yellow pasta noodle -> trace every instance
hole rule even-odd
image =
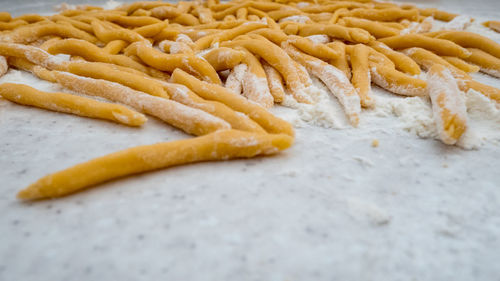
[[[135,147],[109,154],[46,176],[40,179],[18,193],[18,198],[25,200],[31,200],[64,196],[94,185],[117,178],[139,173],[185,164],[204,161],[221,160],[236,158],[249,158],[258,155],[267,155],[276,153],[291,146],[294,138],[286,135],[259,134],[232,130],[217,132],[205,136],[183,140]]]
[[[371,92],[371,79],[369,65],[369,55],[370,51],[368,47],[359,44],[354,47],[351,53],[352,77],[352,83],[356,90],[359,96],[362,107],[372,107],[374,104],[373,98]]]
[[[408,74],[413,75],[417,75],[421,73],[421,71],[417,63],[403,53],[397,52],[393,50],[387,46],[383,43],[376,41],[372,41],[368,45],[391,60],[395,65],[396,69]]]
[[[325,34],[332,37],[348,41],[354,43],[368,43],[374,39],[369,32],[359,28],[354,28],[346,27],[336,24],[329,24],[325,25],[321,24],[304,24],[299,26],[299,31],[298,35],[302,36],[306,36],[318,34]]]
[[[433,115],[436,125],[438,129],[439,137],[445,144],[455,144],[466,130],[467,118],[466,108],[464,98],[461,94],[456,82],[451,73],[444,65],[436,64],[430,68],[428,75],[429,95],[432,101]]]
[[[360,99],[356,92],[356,91],[345,75],[338,69],[323,61],[300,52],[294,47],[286,42],[282,45],[288,53],[296,60],[307,68],[307,70],[320,79],[338,99],[351,123],[354,127],[359,124],[360,106]]]
[[[172,75],[172,82],[185,85],[204,99],[218,101],[223,103],[235,110],[246,114],[255,121],[269,133],[277,134],[281,133],[293,136],[294,132],[292,126],[285,121],[273,115],[261,106],[249,101],[243,97],[233,93],[221,86],[201,81],[185,72],[180,69],[176,69]]]
[[[374,21],[369,20],[350,17],[343,17],[342,19],[347,27],[352,27],[361,28],[367,31],[376,38],[381,38],[395,36],[399,34],[399,30],[391,27],[385,26],[384,24]]]
[[[178,102],[157,97],[146,94],[116,83],[104,80],[82,77],[65,72],[53,71],[50,74],[56,82],[64,87],[79,93],[101,97],[130,106],[149,115],[154,116],[177,128],[178,128],[189,134],[198,135],[204,135],[222,129],[229,129],[230,125],[224,121],[203,111],[193,108],[187,106]],[[35,70],[35,73],[40,76],[44,76],[39,70]]]
[[[6,42],[21,43],[29,43],[37,40],[42,37],[47,36],[57,36],[65,38],[76,38],[88,41],[92,43],[96,43],[97,39],[92,35],[76,28],[70,25],[66,25],[51,23],[46,24],[33,26],[27,26],[21,27],[15,30],[8,34],[1,36],[1,39]]]
[[[159,70],[171,72],[178,68],[184,69],[192,73],[197,75],[203,79],[210,82],[220,84],[221,82],[217,73],[211,65],[205,60],[194,55],[178,54],[166,54],[149,46],[144,43],[137,42],[137,43],[130,45],[127,49],[131,54],[136,55],[145,63]]]
[[[468,73],[474,73],[479,71],[480,69],[480,67],[468,63],[461,59],[456,57],[444,56],[442,58],[452,65],[461,70]]]
[[[500,58],[495,57],[484,51],[479,49],[473,48],[468,48],[472,55],[465,59],[466,61],[475,65],[479,66],[481,71],[495,77],[500,78]]]
[[[274,99],[274,102],[279,103],[280,103],[284,100],[285,96],[285,92],[283,84],[283,79],[280,73],[274,68],[266,62],[265,61],[261,61],[263,67],[267,78],[269,88],[272,95]]]
[[[462,58],[466,58],[470,56],[470,52],[464,48],[454,43],[447,40],[440,39],[427,37],[428,36],[417,34],[404,34],[406,35],[401,35],[390,37],[380,39],[380,41],[388,46],[393,49],[404,49],[414,47],[418,47],[433,51],[437,54],[441,55],[450,56],[454,56]]]
[[[146,120],[145,116],[139,113],[129,109],[123,106],[114,104],[101,102],[91,99],[64,93],[49,93],[40,91],[26,85],[9,83],[0,84],[0,95],[4,98],[19,104],[32,106],[59,112],[68,113],[81,116],[109,120],[131,126],[141,126]]]

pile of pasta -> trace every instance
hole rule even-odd
[[[67,89],[69,93],[46,93],[26,85],[7,83],[0,85],[0,96],[13,102],[88,117],[104,119],[130,126],[141,126],[146,120],[145,113],[196,137],[179,141],[136,147],[110,154],[46,176],[19,192],[19,199],[32,200],[62,196],[113,179],[128,175],[187,163],[274,154],[291,146],[294,139],[293,126],[266,110],[288,99],[293,99],[300,103],[313,104],[318,102],[317,88],[313,85],[312,76],[322,81],[341,105],[352,126],[359,125],[361,109],[376,107],[371,88],[372,83],[397,95],[430,97],[441,140],[448,145],[456,143],[467,127],[467,115],[463,92],[473,89],[500,103],[500,90],[475,81],[468,73],[481,71],[500,78],[500,45],[483,36],[461,30],[443,30],[430,33],[434,20],[452,22],[457,15],[434,9],[420,9],[412,5],[364,0],[317,0],[310,2],[289,0],[229,1],[207,0],[175,3],[148,1],[125,4],[112,10],[87,5],[77,6],[62,5],[58,15],[46,16],[28,14],[13,18],[8,13],[0,12],[0,77],[9,67],[29,72],[41,79],[55,83]],[[497,27],[495,22],[486,22],[485,26]],[[110,102],[103,102],[90,97],[101,97]]]

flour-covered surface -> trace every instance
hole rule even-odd
[[[44,175],[105,154],[133,146],[186,138],[185,134],[151,117],[143,128],[132,128],[107,122],[20,106],[0,99],[0,234],[0,280],[366,280],[499,280],[500,218],[500,176],[498,169],[500,154],[500,117],[498,109],[480,94],[470,90],[465,96],[470,128],[462,140],[463,146],[474,150],[447,146],[434,139],[437,135],[429,101],[421,98],[402,98],[374,87],[376,109],[362,112],[359,128],[351,128],[339,105],[316,78],[317,99],[325,102],[317,108],[295,104],[295,108],[278,107],[272,111],[296,125],[296,142],[292,148],[276,156],[226,162],[204,163],[173,168],[114,181],[67,198],[31,203],[21,203],[15,199],[16,192]],[[499,1],[476,1],[424,2],[452,12],[465,12],[477,19],[467,30],[479,31],[498,41],[500,36],[478,25],[484,19],[499,19]],[[0,81],[25,83],[42,90],[57,91],[62,89],[18,71],[11,71]],[[9,1],[1,9],[10,11],[45,12],[38,6],[33,8]],[[500,80],[476,73],[474,79],[500,88]],[[373,140],[378,140],[379,147],[372,147]]]

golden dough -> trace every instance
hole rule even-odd
[[[140,35],[144,37],[153,37],[157,35],[159,33],[166,28],[167,28],[168,24],[167,22],[161,22],[157,23],[140,27],[133,30],[134,31]]]
[[[53,23],[47,23],[47,24],[32,26],[25,26],[18,28],[10,33],[5,35],[1,35],[1,39],[6,42],[19,43],[29,43],[37,40],[42,37],[47,36],[58,36],[64,38],[75,38],[85,40],[93,43],[97,43],[97,38],[89,34],[70,25],[65,25]]]
[[[467,115],[464,97],[463,97],[458,88],[457,84],[450,71],[445,66],[438,64],[431,67],[427,76],[429,91],[429,95],[431,99],[433,111],[433,117],[435,121],[441,141],[446,144],[451,145],[455,144],[466,130],[467,125]]]
[[[449,63],[459,69],[467,73],[474,73],[479,71],[480,69],[480,67],[468,63],[461,59],[456,57],[444,56],[442,58]]]
[[[128,57],[123,55],[111,55],[104,51],[100,48],[86,41],[77,39],[66,39],[62,40],[56,41],[46,47],[48,52],[52,54],[66,54],[74,56],[79,56],[88,61],[97,62],[109,63],[131,68],[142,72],[148,74],[151,72],[148,68]]]
[[[384,44],[378,41],[372,41],[368,45],[391,60],[395,65],[396,69],[408,74],[413,75],[420,75],[421,71],[417,63],[410,58],[404,54],[393,50]]]
[[[226,130],[200,137],[177,141],[135,147],[109,154],[46,176],[22,190],[18,194],[18,198],[25,200],[31,200],[64,196],[97,184],[114,179],[134,174],[185,164],[197,162],[238,158],[249,158],[258,155],[267,155],[274,154],[291,146],[294,138],[286,135],[259,134],[232,130]]]
[[[101,41],[105,43],[116,40],[122,40],[130,43],[143,41],[147,40],[144,37],[134,31],[123,28],[119,28],[115,27],[107,26],[102,22],[98,20],[93,20],[91,23],[92,27],[97,38]]]
[[[351,53],[350,52],[352,71],[352,77],[351,81],[359,96],[361,104],[361,106],[369,108],[374,106],[374,101],[371,92],[371,80],[369,64],[369,59],[370,49],[363,45],[359,44],[355,45]]]
[[[223,87],[222,86],[201,81],[185,72],[177,68],[173,73],[171,78],[172,82],[185,85],[204,99],[218,101],[225,104],[231,108],[247,115],[256,122],[269,133],[277,134],[281,133],[293,136],[294,134],[293,127],[287,122],[271,114],[267,110],[239,95],[233,93]]]
[[[49,93],[40,91],[26,85],[9,83],[0,84],[0,95],[4,98],[8,100],[19,104],[26,105],[59,112],[68,113],[81,116],[108,120],[130,126],[141,126],[147,120],[145,116],[126,107],[114,104],[101,102],[87,98],[64,93]]]
[[[287,41],[302,51],[310,55],[321,59],[328,60],[339,58],[339,54],[333,49],[325,45],[320,43],[316,43],[309,39],[298,36],[290,35]]]
[[[180,15],[172,19],[171,20],[172,23],[177,23],[182,25],[191,26],[195,26],[200,24],[199,20],[197,18],[190,14],[180,14]]]
[[[115,55],[121,52],[128,44],[126,41],[120,40],[115,40],[108,42],[101,50],[111,55]]]
[[[245,73],[241,82],[242,82],[243,95],[252,101],[266,108],[271,108],[274,103],[273,97],[270,92],[267,81],[266,74],[258,58],[257,59],[254,55],[244,48],[238,47],[238,50],[242,51],[244,55],[242,62],[247,65],[247,70]]]
[[[385,44],[389,47],[393,49],[404,49],[414,47],[418,47],[426,49],[432,51],[437,54],[447,56],[454,56],[462,58],[466,58],[470,56],[470,52],[464,48],[450,41],[442,39],[435,38],[431,38],[424,35],[418,34],[405,34],[391,37],[383,38],[378,40]]]
[[[383,65],[370,62],[371,80],[377,85],[393,93],[406,96],[422,96],[426,95],[426,89],[427,85],[426,81],[410,76],[398,71],[394,68]]]
[[[148,94],[168,99],[169,97],[160,82],[150,78],[133,73],[123,71],[118,68],[108,64],[101,63],[79,62],[75,61],[68,64],[66,68],[61,70],[70,72],[74,74],[92,78],[106,80],[118,83]]]
[[[235,111],[224,104],[216,101],[206,100],[198,96],[184,85],[168,83],[165,82],[164,85],[172,99],[193,108],[197,108],[222,119],[229,123],[233,129],[259,133],[265,133],[264,129],[246,115]]]
[[[285,96],[285,92],[283,84],[283,79],[280,73],[273,67],[263,60],[261,62],[264,69],[266,75],[269,88],[272,95],[274,99],[274,102],[279,103],[280,103],[284,100]]]
[[[407,19],[412,21],[416,21],[418,17],[419,13],[417,9],[406,10],[398,8],[376,9],[370,9],[361,8],[355,9],[350,11],[348,15],[352,17],[361,18],[370,20],[390,22],[399,21],[403,19]]]
[[[195,42],[196,46],[199,50],[205,49],[209,47],[214,43],[228,41],[233,39],[240,35],[245,34],[259,28],[265,28],[266,24],[261,23],[257,22],[248,22],[233,28],[224,31],[220,33],[207,36],[201,38]]]
[[[220,48],[215,48],[203,54],[203,58],[209,62],[213,66],[216,71],[219,71],[229,69],[233,69],[236,65],[240,64],[245,56],[244,52],[224,47],[218,47]]]
[[[159,49],[166,53],[175,54],[189,54],[193,55],[195,53],[194,52],[189,45],[183,42],[179,42],[168,40],[163,40],[165,41],[161,41],[158,45]]]
[[[35,64],[51,69],[60,69],[64,67],[64,62],[56,58],[45,51],[41,49],[36,47],[13,43],[4,43],[0,42],[0,55],[8,57],[14,57],[23,58]]]
[[[475,48],[480,49],[500,59],[500,45],[494,41],[488,38],[478,34],[470,32],[460,31],[445,31],[436,35],[435,38],[443,39],[451,41],[465,48]]]
[[[40,73],[41,70],[35,68],[35,74],[42,78],[51,75],[54,81],[67,88],[76,92],[88,95],[102,97],[115,102],[119,102],[125,104],[145,113],[156,117],[170,125],[180,129],[189,134],[198,135],[204,135],[218,130],[229,129],[230,125],[224,121],[198,109],[192,108],[178,102],[149,95],[145,93],[137,91],[117,83],[105,80],[82,77],[65,72],[53,71],[50,74],[46,73]]]
[[[351,79],[351,75],[352,75],[348,60],[346,53],[346,46],[343,42],[339,41],[334,41],[336,42],[329,43],[326,45],[333,49],[339,54],[338,58],[329,60],[329,63],[334,66],[340,70],[345,74],[348,79]]]
[[[59,22],[65,22],[69,23],[76,28],[80,29],[88,33],[93,33],[93,29],[91,25],[87,23],[80,21],[72,19],[72,18],[61,15],[55,15],[51,17],[52,20],[58,23]]]
[[[12,20],[14,21],[6,22],[1,22],[0,20],[0,31],[11,30],[15,29],[21,26],[27,25],[29,23],[23,20]]]
[[[399,34],[399,30],[391,27],[388,27],[381,23],[364,19],[349,17],[343,17],[342,19],[347,27],[354,27],[363,29],[367,31],[376,38],[381,38],[395,36]]]
[[[11,21],[12,17],[11,17],[10,13],[6,12],[0,12],[0,22],[7,22]]]
[[[237,46],[244,47],[254,54],[258,55],[277,70],[278,70],[283,77],[288,88],[297,101],[305,103],[310,103],[312,102],[310,98],[305,92],[305,87],[300,78],[295,67],[292,59],[279,47],[262,37],[264,39],[252,39],[238,40],[230,42],[225,42],[222,46],[232,47]]]
[[[489,28],[497,32],[500,32],[500,21],[488,21],[483,23],[484,26]]]
[[[303,36],[308,36],[318,34],[325,34],[331,37],[340,39],[348,41],[354,43],[368,43],[374,39],[368,31],[358,28],[354,28],[346,27],[336,24],[329,24],[325,25],[321,24],[303,24],[299,26],[299,31],[298,35]]]
[[[159,70],[171,72],[178,68],[183,69],[197,75],[204,80],[212,82],[212,83],[221,84],[220,78],[212,66],[205,60],[195,55],[181,54],[166,54],[144,43],[138,42],[128,47],[129,54],[137,55],[144,63]]]
[[[321,80],[335,96],[343,107],[346,115],[353,126],[357,126],[359,123],[359,117],[361,109],[360,106],[360,99],[354,88],[345,75],[341,71],[329,64],[321,60],[302,53],[294,47],[286,42],[284,42],[283,47],[293,59],[306,67],[306,69]]]
[[[455,14],[454,14],[432,8],[427,8],[429,9],[419,9],[420,15],[428,17],[431,16],[437,20],[448,22],[452,20],[459,15]]]
[[[500,59],[487,53],[482,50],[474,48],[467,48],[471,52],[471,56],[465,59],[466,61],[475,65],[479,66],[481,71],[495,77],[500,78]]]

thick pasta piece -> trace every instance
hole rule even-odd
[[[274,102],[279,103],[280,103],[284,100],[285,96],[285,92],[283,84],[283,79],[280,73],[274,68],[266,62],[262,60],[261,62],[267,77],[268,85],[271,93],[274,99]]]
[[[207,36],[201,38],[195,42],[196,47],[200,50],[205,49],[209,47],[214,43],[228,41],[233,39],[240,35],[245,34],[254,30],[267,27],[267,24],[262,23],[258,22],[247,22],[231,29],[225,30],[223,32]]]
[[[383,43],[376,41],[372,41],[368,45],[391,60],[395,64],[396,69],[408,74],[413,75],[419,75],[421,72],[421,70],[416,62],[404,54],[393,50]]]
[[[418,47],[426,49],[434,52],[439,55],[450,56],[454,56],[462,58],[466,58],[470,56],[470,52],[466,49],[448,40],[441,39],[428,37],[424,35],[418,34],[405,34],[391,37],[383,38],[378,40],[385,44],[389,47],[393,49],[404,49],[414,47]]]
[[[351,81],[357,92],[359,96],[362,107],[372,107],[374,104],[374,102],[371,91],[371,80],[369,64],[369,59],[370,49],[363,45],[359,44],[354,46],[350,56],[351,58],[352,73],[352,77]]]
[[[164,85],[172,99],[193,108],[197,108],[220,118],[229,123],[233,129],[259,133],[265,133],[264,129],[246,115],[234,110],[222,103],[215,101],[205,100],[183,85],[164,82]]]
[[[142,42],[138,42],[131,45],[126,49],[125,53],[129,55],[136,55],[145,63],[159,70],[171,72],[178,68],[188,71],[200,77],[204,80],[219,84],[221,83],[219,76],[213,67],[205,60],[194,55],[184,54],[166,54]]]
[[[354,27],[363,29],[367,31],[376,38],[381,38],[395,36],[399,34],[399,30],[395,28],[389,27],[379,22],[364,19],[349,17],[345,17],[341,19],[347,27]]]
[[[410,76],[398,71],[395,69],[386,65],[375,63],[370,61],[370,65],[371,77],[372,81],[377,85],[393,93],[406,96],[426,96],[426,89],[427,85],[426,81]]]
[[[483,23],[484,26],[489,28],[497,32],[500,32],[500,21],[488,21]]]
[[[259,56],[276,69],[278,70],[283,77],[288,88],[297,101],[305,103],[312,103],[312,100],[306,91],[306,87],[302,82],[292,59],[282,49],[266,39],[262,37],[264,39],[250,39],[238,40],[230,42],[225,42],[223,46],[233,47],[240,46]]]
[[[334,66],[340,70],[345,74],[348,79],[351,79],[351,74],[352,76],[351,70],[346,52],[346,46],[343,42],[339,41],[334,41],[336,42],[328,43],[327,46],[328,46],[336,51],[339,55],[337,58],[329,60],[329,63]]]
[[[108,120],[130,126],[141,126],[147,120],[145,116],[126,107],[120,105],[102,102],[87,98],[64,93],[53,93],[43,92],[26,85],[9,83],[0,84],[0,95],[4,98],[15,103],[26,105],[59,112],[68,113],[81,116]]]
[[[293,142],[293,138],[287,135],[276,135],[252,133],[234,130],[226,130],[191,139],[135,147],[110,154],[74,166],[56,173],[45,176],[18,193],[18,199],[32,200],[64,196],[103,182],[130,175],[185,164],[204,161],[225,160],[236,158],[249,158],[258,155],[267,155],[274,154],[291,146]]]
[[[5,42],[20,43],[29,43],[37,40],[45,36],[58,36],[64,38],[75,38],[85,40],[93,43],[97,43],[97,38],[90,34],[84,31],[78,29],[70,25],[66,25],[53,23],[47,23],[47,24],[32,26],[25,26],[18,28],[10,33],[4,35],[0,35],[0,40]]]
[[[471,52],[471,56],[465,59],[466,61],[475,65],[479,66],[481,71],[495,77],[500,78],[500,58],[493,56],[486,52],[485,52],[480,49],[472,48],[467,48]]]
[[[124,55],[111,55],[104,50],[86,41],[77,39],[67,39],[63,40],[59,40],[52,42],[54,43],[47,44],[46,49],[50,54],[66,54],[74,56],[79,56],[88,61],[109,63],[131,68],[145,73],[151,75],[151,69]]]
[[[106,80],[118,83],[148,94],[168,99],[169,97],[160,82],[148,77],[128,72],[123,71],[113,66],[102,63],[78,62],[75,61],[68,64],[64,70],[74,74],[92,78]]]
[[[171,72],[178,68],[188,71],[202,78],[203,80],[218,84],[221,84],[220,78],[214,68],[205,60],[195,55],[179,54],[166,54],[142,42],[138,42],[129,46],[127,50],[129,54],[136,55],[146,64],[159,70]]]
[[[480,67],[479,66],[470,64],[461,59],[456,57],[444,56],[442,58],[449,63],[459,69],[467,73],[474,73],[479,71],[480,69]]]
[[[465,48],[476,48],[488,53],[500,59],[500,44],[493,40],[479,34],[463,31],[445,31],[437,34],[436,38],[448,40],[454,42],[459,45]]]
[[[105,43],[112,41],[118,40],[122,40],[130,43],[137,42],[145,41],[146,39],[138,33],[131,30],[119,27],[115,27],[105,23],[98,20],[93,20],[91,23],[92,27],[97,38],[101,41]]]
[[[147,114],[158,118],[163,121],[192,135],[204,135],[218,130],[229,129],[230,125],[224,121],[203,111],[190,107],[178,102],[162,98],[149,95],[114,82],[109,81],[78,76],[70,73],[57,71],[52,71],[50,74],[55,82],[66,88],[83,94],[102,97],[112,101],[123,103]],[[35,68],[35,74],[42,78],[48,74],[42,74],[43,70]]]
[[[229,75],[226,80],[225,85],[226,89],[227,89],[236,94],[241,94],[242,90],[242,82],[245,75],[249,67],[245,64],[239,64],[232,69]]]
[[[241,96],[234,93],[219,85],[204,82],[185,72],[180,69],[176,69],[173,73],[171,78],[172,82],[185,85],[194,92],[204,99],[218,101],[225,104],[234,110],[241,112],[247,115],[256,122],[269,133],[276,134],[282,133],[292,136],[294,135],[293,127],[287,122],[275,116],[259,105],[252,102]]]
[[[327,25],[319,24],[304,24],[299,26],[299,31],[298,35],[303,36],[308,36],[318,34],[325,34],[331,37],[340,39],[348,41],[354,43],[368,43],[374,39],[368,31],[358,28],[354,28],[346,27],[336,24],[325,24]]]
[[[219,71],[228,69],[232,69],[236,66],[241,63],[245,56],[245,54],[243,51],[239,51],[231,48],[219,47],[206,52],[202,55],[212,66],[216,71]]]
[[[467,126],[467,116],[464,96],[460,91],[454,78],[449,70],[444,66],[436,63],[429,71],[427,77],[430,98],[432,103],[433,115],[438,131],[440,140],[445,144],[454,145],[465,131]]]
[[[45,51],[39,48],[33,46],[29,46],[15,43],[6,43],[0,42],[0,55],[8,57],[12,57],[23,58],[35,64],[51,69],[59,69],[64,68],[65,62],[51,55]]]
[[[309,72],[318,77],[328,88],[337,99],[343,107],[346,115],[353,126],[357,126],[359,124],[360,110],[361,112],[360,103],[360,99],[356,91],[346,76],[341,71],[329,64],[321,60],[302,53],[294,47],[286,42],[284,42],[283,46],[290,55],[301,64],[305,66]]]
[[[308,54],[315,57],[326,60],[335,59],[339,57],[339,54],[333,49],[323,44],[314,42],[310,39],[298,36],[290,35],[288,38],[288,42],[294,45],[295,47]]]
[[[242,82],[242,92],[245,97],[254,102],[266,108],[271,108],[274,103],[273,97],[270,92],[267,81],[266,74],[258,58],[257,58],[251,53],[247,50],[243,48],[239,49],[244,52],[245,54],[243,61],[247,66],[248,68],[243,77]]]
[[[413,21],[417,21],[419,13],[417,9],[406,10],[398,8],[374,9],[359,8],[354,10],[350,11],[348,15],[352,17],[368,19],[368,20],[383,21],[391,22],[398,21],[405,19]]]

